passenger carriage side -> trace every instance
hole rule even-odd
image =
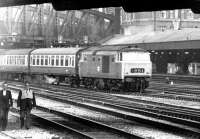
[[[1,78],[4,79],[11,79],[24,80],[24,75],[29,73],[29,55],[32,50],[32,49],[9,49],[1,51],[0,56],[0,66]]]
[[[30,62],[31,68],[31,73],[37,76],[41,75],[45,77],[46,79],[55,78],[60,81],[64,81],[66,77],[72,76],[76,76],[76,68],[75,70],[76,62],[76,53],[81,49],[79,48],[45,48],[41,49],[38,49],[34,50],[31,54],[31,58]]]

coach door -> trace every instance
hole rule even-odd
[[[109,73],[109,69],[110,63],[109,56],[102,56],[102,73]]]

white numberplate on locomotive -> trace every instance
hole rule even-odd
[[[132,68],[131,71],[131,73],[144,73],[144,68]]]

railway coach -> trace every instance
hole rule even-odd
[[[23,80],[24,74],[28,74],[30,71],[30,65],[29,61],[30,57],[30,52],[31,54],[32,49],[1,49],[0,52],[0,76],[3,80],[4,78],[11,79],[18,79]]]
[[[72,84],[78,84],[76,83],[79,79],[78,74],[78,64],[77,62],[79,50],[80,51],[84,48],[40,48],[42,49],[37,49],[32,51],[30,57],[30,68],[31,74],[40,79],[44,77],[45,77],[47,82],[48,81],[51,79],[56,79],[55,81],[58,85],[59,83],[60,82],[67,82]]]

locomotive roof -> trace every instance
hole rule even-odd
[[[80,48],[76,48],[72,47],[73,48],[45,48],[35,49],[34,52],[33,50],[31,54],[50,54],[55,55],[53,54],[57,55],[55,54],[62,54],[60,55],[64,54],[62,55],[67,54],[75,54],[81,49],[83,48],[78,47]]]
[[[146,51],[140,48],[137,48],[136,44],[135,46],[131,46],[125,45],[127,46],[122,45],[124,46],[120,45],[104,45],[102,46],[97,46],[91,47],[83,51],[83,53],[92,54],[102,54],[106,52],[107,54],[108,52],[111,53],[122,52],[137,51],[145,52]]]
[[[28,53],[32,50],[34,49],[5,49],[2,51],[0,50],[1,51],[0,54],[3,55],[28,55]]]

